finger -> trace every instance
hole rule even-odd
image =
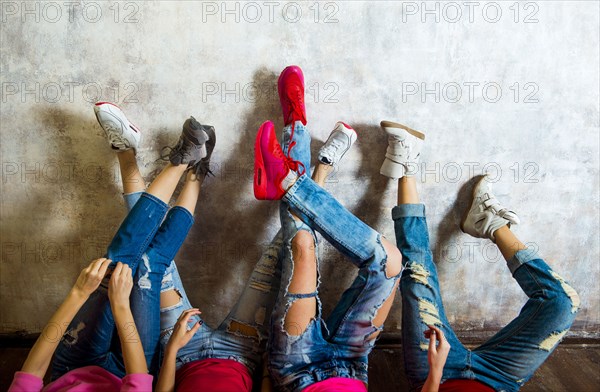
[[[201,313],[196,309],[191,309],[186,311],[182,314],[182,316],[179,322],[184,326],[186,326],[188,323],[190,318],[195,315]]]
[[[128,265],[126,265],[123,272],[126,277],[130,280],[132,277],[132,270],[130,266]]]
[[[196,322],[190,330],[191,331],[187,331],[192,335],[194,335],[200,328],[202,324],[203,323],[197,322]]]
[[[120,262],[117,263],[112,275],[111,280],[116,279],[118,278],[123,268],[123,264]]]
[[[99,268],[98,273],[101,277],[103,277],[105,276],[109,266],[111,262],[111,260],[107,259],[103,259],[103,260]]]
[[[180,320],[186,316],[189,312],[198,311],[200,311],[196,308],[191,308],[182,312],[179,317]]]
[[[435,332],[437,336],[437,339],[441,342],[445,340],[445,336],[443,332],[440,328],[433,326],[429,327],[432,328]]]
[[[436,352],[436,333],[435,329],[431,328],[433,327],[431,326],[428,327],[432,329],[431,330],[429,340],[429,351],[432,352]]]
[[[91,270],[93,272],[98,272],[99,269],[105,259],[104,258],[100,258],[95,260],[90,264]]]

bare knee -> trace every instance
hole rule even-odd
[[[401,272],[402,268],[402,256],[399,250],[396,246],[386,239],[382,237],[382,244],[385,250],[387,255],[386,270],[386,277],[390,278],[397,276]]]
[[[181,296],[175,289],[171,289],[161,292],[160,297],[160,306],[161,308],[165,308],[170,307],[176,305],[180,302],[182,297]]]
[[[294,259],[302,260],[308,258],[314,258],[315,246],[314,239],[311,233],[305,230],[299,230],[296,234],[292,240],[292,250],[294,255]]]

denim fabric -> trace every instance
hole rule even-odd
[[[427,349],[428,341],[423,334],[429,324],[434,324],[442,329],[452,347],[444,369],[442,382],[449,379],[473,379],[484,383],[498,391],[517,391],[533,374],[536,369],[546,360],[573,322],[579,301],[576,292],[532,250],[520,250],[508,263],[515,279],[529,298],[518,316],[483,345],[473,350],[466,349],[458,339],[449,324],[445,314],[440,293],[437,273],[430,248],[424,204],[408,204],[395,207],[392,212],[395,226],[397,244],[403,256],[405,266],[401,277],[400,288],[402,296],[402,332],[403,350],[406,373],[413,390],[419,390],[426,380],[428,373]]]
[[[158,370],[158,352],[157,348],[160,331],[159,316],[161,281],[165,270],[183,242],[193,222],[191,214],[180,206],[170,210],[165,218],[168,208],[166,204],[154,196],[144,193],[124,220],[108,248],[106,257],[128,264],[135,276],[142,276],[143,280],[137,279],[131,294],[131,308],[150,371],[154,373]],[[126,374],[115,331],[115,326],[107,293],[108,276],[79,311],[69,326],[58,347],[53,362],[53,380],[73,369],[90,365],[100,366],[121,378]],[[138,269],[140,260],[144,261]],[[154,313],[147,309],[155,309]]]
[[[374,346],[374,340],[367,337],[379,330],[372,322],[378,309],[392,292],[399,276],[387,278],[385,272],[387,257],[379,234],[353,215],[305,174],[288,190],[280,206],[280,213],[284,243],[281,286],[273,317],[269,345],[269,370],[277,389],[287,391],[300,391],[312,384],[333,377],[355,378],[367,383],[368,355]],[[358,275],[350,288],[346,291],[328,319],[322,320],[321,303],[317,292],[310,294],[290,294],[288,288],[293,272],[293,261],[291,251],[292,240],[299,230],[305,230],[313,235],[317,231],[359,268]],[[286,314],[295,299],[315,296],[318,304],[316,316],[300,336],[292,336],[286,332],[283,325]],[[293,139],[296,143],[290,155],[293,159],[302,161],[308,171],[310,159],[310,135],[304,126],[297,122]],[[284,152],[290,140],[290,126],[283,131]],[[300,218],[302,223],[293,218],[290,211]],[[315,253],[319,254],[315,243]]]
[[[195,316],[190,320],[190,325],[199,322],[204,323],[187,345],[180,349],[177,356],[176,364],[178,368],[189,362],[212,358],[225,359],[233,359],[245,365],[252,373],[259,365],[266,348],[269,320],[279,288],[280,274],[280,256],[282,245],[282,235],[280,230],[264,251],[256,265],[237,303],[218,328],[212,329],[202,321],[200,317]],[[168,308],[161,309],[161,345],[164,349],[171,335],[175,324],[178,318],[183,311],[192,307],[186,295],[178,273],[175,268],[172,272],[172,279],[163,279],[163,290],[175,289],[182,297],[179,303]],[[256,336],[246,336],[231,326],[232,321],[249,327],[256,331]]]
[[[237,303],[223,322],[216,330],[203,323],[200,329],[188,344],[179,351],[176,364],[177,368],[189,362],[211,358],[234,359],[248,367],[252,371],[257,368],[261,361],[266,347],[269,320],[279,288],[281,269],[280,257],[282,245],[282,235],[280,230],[264,251]],[[164,349],[172,333],[175,323],[183,311],[193,307],[187,296],[174,260],[164,272],[161,284],[161,292],[173,289],[180,295],[181,299],[177,304],[160,310],[161,348]],[[256,329],[257,337],[244,337],[238,332],[228,330],[232,320]],[[139,198],[139,193],[124,195],[126,205],[133,206]],[[192,320],[191,325],[198,321],[203,322],[200,317],[195,316]],[[137,282],[143,275],[138,274]]]

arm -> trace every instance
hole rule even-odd
[[[422,392],[438,392],[440,383],[442,378],[443,370],[448,354],[450,350],[450,346],[443,333],[439,328],[430,325],[428,330],[424,332],[425,336],[429,339],[428,360],[430,370],[426,381],[422,389]],[[437,341],[439,341],[439,345],[436,346]]]
[[[273,390],[272,382],[271,381],[267,366],[267,357],[265,354],[263,357],[263,366],[262,379],[261,392],[272,392]]]
[[[189,342],[192,337],[198,330],[201,326],[201,323],[197,322],[188,330],[187,326],[191,317],[201,313],[198,309],[193,308],[185,311],[180,315],[179,319],[175,325],[173,332],[165,349],[165,355],[155,390],[159,392],[170,392],[174,391],[175,383],[176,364],[177,352]]]
[[[57,347],[64,332],[62,328],[69,325],[74,317],[92,293],[97,289],[105,274],[111,260],[103,258],[94,261],[81,272],[75,284],[64,301],[48,322],[34,345],[29,353],[25,362],[22,367],[21,371],[43,378],[47,370],[53,355]]]
[[[108,293],[113,314],[121,345],[126,374],[148,373],[147,365],[143,349],[141,342],[130,307],[129,298],[133,284],[132,273],[130,267],[119,262],[114,270],[109,283]]]

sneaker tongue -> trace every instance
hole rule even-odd
[[[332,163],[332,161],[326,156],[322,156],[321,158],[320,156],[320,161],[325,164],[331,165]]]

